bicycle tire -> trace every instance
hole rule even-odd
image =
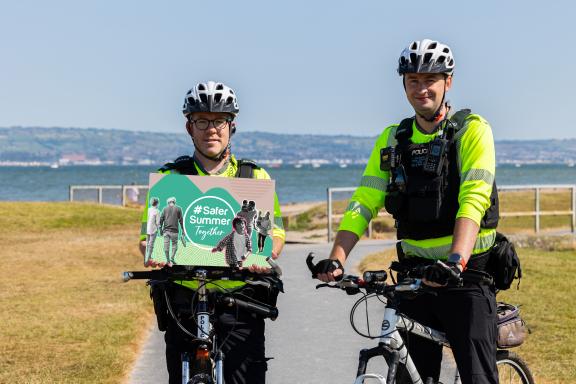
[[[532,375],[526,362],[515,353],[507,350],[497,350],[497,366],[500,384],[534,384],[534,380]]]

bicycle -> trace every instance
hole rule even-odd
[[[364,296],[355,303],[350,312],[350,320],[352,327],[359,335],[373,339],[379,339],[378,346],[360,351],[358,368],[354,384],[364,384],[367,379],[374,379],[380,384],[396,384],[396,376],[400,372],[414,384],[425,384],[434,383],[431,377],[424,382],[414,364],[403,339],[399,331],[427,339],[446,347],[450,347],[445,333],[438,331],[409,318],[398,311],[398,302],[403,295],[415,295],[427,289],[421,282],[420,278],[411,277],[410,272],[404,271],[406,278],[396,284],[386,284],[388,275],[386,271],[365,271],[362,278],[352,275],[343,275],[341,279],[333,283],[317,284],[317,289],[326,287],[345,290],[350,296],[364,292]],[[527,365],[516,353],[507,350],[497,349],[497,365],[500,384],[509,383],[534,384],[534,379]],[[374,296],[385,299],[384,318],[382,322],[381,333],[377,336],[365,335],[357,329],[354,323],[354,314],[359,305]],[[388,366],[388,370],[386,376],[376,373],[366,373],[368,361],[377,356],[383,356]],[[307,257],[306,262],[314,278],[315,270],[313,260],[314,254],[310,253]],[[456,369],[453,384],[461,383],[459,374]],[[423,268],[412,270],[413,275],[422,276]],[[392,269],[398,268],[400,264],[394,263]]]
[[[265,318],[276,319],[279,313],[276,307],[255,300],[242,294],[239,289],[234,291],[223,288],[218,284],[217,280],[225,280],[244,281],[248,286],[265,285],[270,283],[262,281],[262,275],[236,268],[218,267],[175,266],[151,271],[133,271],[123,272],[123,278],[125,282],[136,279],[148,279],[147,285],[154,287],[160,286],[165,288],[176,281],[195,281],[197,285],[192,301],[196,330],[194,332],[188,329],[180,322],[171,302],[167,289],[160,290],[168,313],[182,331],[192,338],[191,349],[181,355],[182,371],[182,384],[224,384],[224,365],[225,357],[219,347],[220,343],[214,331],[216,312],[221,307],[241,309],[254,313]],[[280,268],[273,260],[269,258],[273,276],[280,278],[282,273]],[[158,317],[158,327],[166,329],[160,317]],[[158,303],[154,300],[155,310]]]

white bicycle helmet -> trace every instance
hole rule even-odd
[[[454,70],[455,64],[451,49],[446,45],[434,40],[425,39],[420,41],[413,41],[408,47],[403,50],[399,59],[398,73],[402,76],[407,73],[444,73],[448,75],[452,75]]]
[[[229,113],[235,116],[239,111],[237,100],[235,93],[232,89],[220,82],[209,81],[205,83],[199,83],[187,92],[184,102],[183,108],[183,112],[185,116],[195,112],[222,112]]]

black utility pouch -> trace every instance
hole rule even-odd
[[[261,301],[271,306],[276,307],[277,303],[277,299],[280,292],[284,292],[283,288],[283,284],[282,280],[274,277],[270,277],[266,276],[261,278],[263,280],[269,283],[271,285],[266,288],[261,286],[261,291],[260,295]]]
[[[441,215],[442,194],[443,182],[442,177],[422,177],[422,179],[414,182],[411,187],[411,190],[408,191],[410,195],[408,213],[408,219],[415,223],[426,223],[439,220]]]
[[[384,207],[387,212],[392,215],[396,218],[402,209],[404,205],[404,195],[397,191],[395,192],[388,192],[385,198]]]
[[[165,284],[160,282],[150,281],[150,296],[153,301],[154,309],[156,315],[158,328],[161,331],[165,331],[167,327],[168,317],[168,312],[167,305],[164,292],[166,288]]]
[[[497,232],[495,244],[491,251],[490,264],[490,271],[494,278],[495,287],[500,290],[505,290],[509,289],[512,283],[515,278],[522,279],[522,274],[521,267],[519,258],[514,246],[503,234]]]
[[[435,221],[439,219],[440,215],[440,211],[441,203],[439,195],[427,195],[429,196],[415,197],[411,197],[408,212],[408,217],[410,221],[417,222],[426,222]]]

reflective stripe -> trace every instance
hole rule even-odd
[[[397,131],[398,125],[397,125],[390,127],[390,131],[387,140],[387,147],[392,147],[397,145],[397,141],[395,136]]]
[[[474,247],[473,254],[484,252],[491,248],[494,245],[496,237],[496,229],[490,229],[481,231],[477,238],[476,242]]]
[[[375,176],[363,176],[361,180],[360,185],[362,187],[366,187],[378,190],[383,192],[387,192],[386,191],[388,184],[383,178]]]
[[[453,140],[455,141],[456,145],[457,157],[456,155],[459,173],[461,174],[461,148],[460,150],[462,136],[465,134],[469,127],[469,124],[465,122],[464,126],[459,129],[455,134]]]
[[[482,169],[471,169],[467,171],[463,175],[461,183],[462,182],[480,180],[482,180],[487,183],[487,184],[492,185],[494,180],[494,175],[490,172],[488,170]]]
[[[406,255],[415,256],[432,259],[445,259],[449,254],[452,243],[452,236],[448,236],[440,238],[421,240],[402,240],[401,245],[403,250]],[[496,236],[496,232],[493,228],[486,230],[481,230],[477,237],[472,254],[477,254],[485,252],[493,246]],[[426,246],[426,243],[444,243],[440,245],[436,245]]]
[[[276,228],[284,229],[282,218],[280,217],[275,217],[274,220],[274,224]]]
[[[372,214],[370,210],[370,209],[358,202],[354,201],[350,201],[350,202],[346,210],[348,213],[348,211],[361,215],[368,223],[372,218]]]

